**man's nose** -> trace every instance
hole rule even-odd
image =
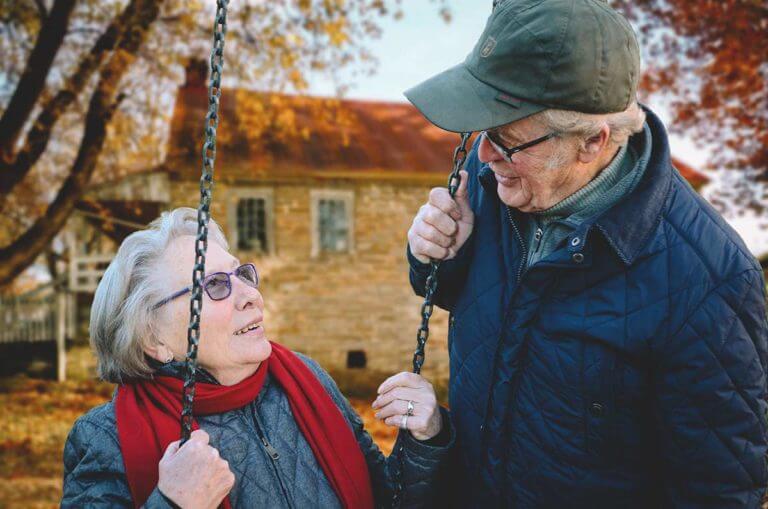
[[[493,147],[485,134],[482,134],[480,143],[478,149],[478,156],[479,160],[483,163],[488,163],[505,159]]]

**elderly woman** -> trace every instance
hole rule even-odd
[[[113,400],[93,409],[77,420],[66,442],[63,507],[107,506],[112,507],[344,507],[365,508],[390,504],[394,482],[393,475],[402,461],[403,505],[425,505],[430,499],[435,476],[454,439],[446,412],[438,406],[432,386],[418,375],[403,372],[384,381],[373,404],[377,417],[389,425],[408,429],[398,437],[404,446],[403,458],[385,458],[364,430],[362,422],[331,379],[314,361],[267,340],[263,302],[255,266],[232,257],[220,228],[211,220],[208,245],[194,415],[195,428],[189,441],[179,446],[181,398],[189,309],[189,278],[194,262],[196,211],[183,207],[163,215],[146,230],[132,234],[122,244],[97,289],[92,307],[90,331],[101,378],[118,384]]]

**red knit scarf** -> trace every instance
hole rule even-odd
[[[275,379],[287,396],[295,420],[325,475],[344,507],[351,508],[373,508],[373,501],[367,465],[356,439],[343,415],[311,370],[291,350],[272,342],[272,354],[253,375],[233,386],[225,386],[198,382],[196,386],[193,412],[195,416],[217,414],[245,406],[256,399],[264,383],[267,372]],[[180,438],[182,380],[165,376],[158,376],[153,379],[119,386],[115,402],[118,434],[128,482],[136,508],[143,505],[158,482],[158,464],[168,444]],[[227,496],[221,506],[229,509],[230,502]],[[192,429],[199,429],[196,420]]]

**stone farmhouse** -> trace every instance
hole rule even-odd
[[[238,116],[255,92],[223,90],[221,128],[217,154],[212,216],[225,230],[232,252],[242,260],[251,260],[259,268],[266,307],[265,323],[269,338],[310,355],[331,371],[358,370],[385,374],[409,369],[420,317],[421,299],[414,296],[409,285],[405,253],[406,231],[431,187],[445,185],[458,135],[434,128],[409,104],[351,100],[336,101],[336,112],[343,121],[331,120],[325,128],[316,128],[316,107],[322,98],[281,97],[291,103],[296,125],[310,127],[306,134],[286,141],[267,132],[256,147]],[[80,205],[68,225],[70,252],[69,288],[78,293],[72,317],[79,325],[79,335],[87,334],[87,320],[93,289],[119,242],[128,234],[158,216],[160,211],[181,206],[196,207],[199,195],[200,149],[207,99],[204,66],[195,63],[188,68],[186,82],[179,90],[171,123],[167,157],[163,164],[99,186]],[[425,366],[427,377],[447,378],[447,314],[435,307]],[[706,178],[681,163],[677,167],[697,187]]]

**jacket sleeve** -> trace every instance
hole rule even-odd
[[[768,480],[766,465],[766,410],[766,365],[768,334],[764,280],[759,270],[751,269],[728,279],[711,290],[688,317],[678,331],[656,347],[657,359],[655,417],[663,464],[665,507],[686,508],[759,508]]]
[[[414,439],[410,433],[400,433],[392,451],[398,451],[399,443],[403,442],[403,486],[401,507],[417,507],[432,506],[437,497],[437,483],[445,462],[455,442],[455,432],[448,410],[441,408],[444,430],[439,434],[440,439],[436,445],[433,440],[424,442]],[[303,355],[298,354],[316,375],[349,423],[356,437],[361,450],[366,459],[372,484],[372,489],[376,507],[385,508],[391,507],[395,475],[398,471],[399,459],[394,452],[386,458],[363,426],[363,421],[343,395],[334,381],[315,361]]]
[[[116,431],[86,417],[79,418],[68,436],[64,449],[64,474],[62,508],[94,507],[99,508],[134,508],[133,501],[125,475],[122,457],[116,435]],[[143,507],[147,509],[169,509],[175,507],[156,487]]]
[[[460,292],[464,285],[472,256],[472,247],[475,235],[472,233],[453,259],[441,262],[437,277],[438,281],[437,290],[433,300],[434,304],[446,310],[451,311]],[[425,285],[431,269],[431,264],[421,262],[414,257],[408,245],[406,254],[409,265],[409,279],[414,292],[421,297],[425,297]],[[465,168],[468,173],[468,186],[467,190],[471,208],[477,213],[477,203],[479,199],[478,174],[481,164],[477,156],[477,141],[467,158]]]

